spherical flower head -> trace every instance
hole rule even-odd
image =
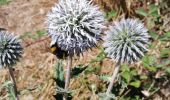
[[[18,61],[21,56],[23,48],[22,47],[20,43],[20,40],[19,39],[8,32],[4,30],[0,30],[0,68],[8,66],[8,67],[11,66],[16,63],[17,59]]]
[[[105,22],[104,18],[104,14],[100,11],[99,12],[99,7],[96,6],[91,3],[93,2],[86,0],[59,0],[58,4],[56,4],[48,14],[47,16],[48,32],[49,34],[52,38],[52,43],[57,43],[59,47],[63,50],[68,51],[69,56],[70,55],[74,55],[74,54],[78,55],[84,51],[85,51],[92,47],[96,46],[96,45],[99,39],[100,41],[100,36],[102,29],[104,26],[104,22]]]
[[[143,57],[145,52],[147,52],[148,48],[149,41],[150,35],[149,37],[147,28],[145,28],[144,24],[139,21],[140,20],[134,19],[121,19],[121,20],[116,22],[110,26],[108,31],[106,33],[104,46],[105,48],[105,52],[108,56],[109,57],[116,61],[116,62],[121,64],[122,63],[132,63],[140,60],[141,57]]]

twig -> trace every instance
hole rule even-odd
[[[9,69],[10,78],[13,84],[13,86],[15,97],[16,100],[19,100],[19,97],[17,91],[17,87],[15,79],[13,72],[12,66],[11,68],[9,65],[8,69]]]

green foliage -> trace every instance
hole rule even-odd
[[[141,8],[138,9],[134,11],[136,12],[136,13],[145,17],[148,16],[147,10],[146,12],[145,9]]]
[[[0,5],[5,5],[9,4],[10,1],[11,3],[11,0],[0,0]]]
[[[170,55],[170,48],[165,48],[161,50],[160,53],[160,57],[163,58],[168,58]]]
[[[115,10],[111,10],[113,11],[107,13],[106,16],[107,19],[110,19],[117,16],[117,12]]]
[[[41,37],[45,35],[46,33],[46,31],[44,30],[38,30],[37,32],[36,30],[37,37]]]
[[[91,65],[87,65],[89,66],[87,68],[84,72],[85,75],[90,74],[95,72],[95,68]]]
[[[111,79],[111,76],[109,75],[99,75],[99,78],[103,81],[109,83]]]
[[[37,29],[36,34],[34,34],[30,32],[26,32],[22,35],[19,37],[22,39],[31,39],[36,40],[42,37],[46,34],[46,31],[44,30],[38,30]]]
[[[0,97],[0,99],[3,98],[7,97],[8,99],[9,100],[15,100],[16,96],[15,98],[15,94],[13,88],[13,83],[11,81],[7,81],[3,83],[2,87],[0,87],[0,91],[3,87],[4,88],[7,90],[7,93],[5,97]]]
[[[155,40],[156,40],[160,37],[159,36],[156,32],[152,31],[149,31],[150,36]]]
[[[170,73],[170,65],[167,69],[166,67],[166,71],[169,75]]]
[[[55,76],[54,77],[57,81],[57,85],[62,85],[59,83],[62,83],[63,84],[62,87],[64,86],[64,73],[63,66],[61,61],[60,61],[56,64],[55,69]]]
[[[121,79],[123,79],[125,84],[126,84],[126,86],[130,85],[134,87],[139,88],[141,84],[141,80],[138,78],[137,77],[138,75],[135,69],[131,69],[129,66],[125,64],[126,65],[122,65],[121,68],[121,74],[120,72],[121,76]]]
[[[56,64],[55,69],[54,81],[55,80],[57,86],[56,87],[56,91],[57,93],[54,97],[58,100],[58,99],[61,100],[63,97],[63,95],[68,95],[67,98],[68,96],[68,100],[71,100],[69,99],[73,97],[71,95],[72,91],[64,89],[65,81],[64,75],[64,71],[63,67],[64,67],[62,63],[62,61],[60,61]]]
[[[147,27],[149,30],[149,32],[151,36],[154,40],[157,40],[159,36],[158,35],[155,31],[152,31],[152,29],[154,29],[158,22],[159,24],[160,22],[161,16],[158,12],[159,10],[159,6],[158,6],[154,4],[150,4],[147,8],[148,9],[145,9],[142,7],[135,10],[136,14],[137,14],[145,18],[145,20]]]
[[[130,85],[135,87],[138,88],[140,87],[141,83],[141,81],[137,80],[138,81],[131,82]]]
[[[163,34],[159,39],[162,41],[170,41],[170,32],[167,32]]]
[[[156,67],[156,63],[157,61],[156,57],[152,55],[153,56],[144,56],[142,59],[142,63],[145,68],[152,72],[156,72],[157,71]]]
[[[152,4],[150,5],[149,6],[149,13],[148,11],[149,15],[151,15],[153,17],[157,18],[161,16],[158,14],[158,6],[154,5],[156,4]]]
[[[95,59],[91,60],[90,64],[91,63],[92,65],[92,63],[101,62],[106,58],[106,54],[104,53],[104,49],[102,48],[100,48],[100,52]]]
[[[71,77],[77,77],[85,70],[87,70],[85,69],[89,66],[84,66],[83,68],[83,65],[77,65],[79,66],[75,66],[71,71]]]
[[[135,12],[140,15],[146,17],[148,17],[157,18],[161,16],[158,14],[158,6],[154,5],[156,4],[152,4],[148,6],[148,10],[146,10],[143,8],[136,9]]]
[[[116,99],[115,95],[110,93],[110,94],[103,93],[99,93],[98,96],[99,96],[99,100],[116,100]]]

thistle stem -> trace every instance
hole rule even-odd
[[[11,81],[12,81],[13,85],[14,92],[15,96],[15,100],[19,100],[19,97],[17,91],[17,87],[15,79],[13,72],[13,71],[12,67],[8,67]]]
[[[120,64],[116,64],[115,68],[114,69],[110,83],[107,90],[106,94],[109,94],[111,91],[113,87],[115,79],[118,73],[120,68]]]
[[[68,60],[67,64],[66,73],[65,86],[65,90],[69,90],[68,89],[70,82],[70,75],[72,64],[72,57],[70,56],[68,56]],[[67,100],[67,96],[66,94],[64,100]]]

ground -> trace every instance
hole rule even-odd
[[[56,85],[54,79],[53,81],[54,75],[54,67],[58,59],[50,52],[49,47],[50,43],[50,39],[47,35],[36,38],[32,38],[36,35],[37,31],[43,31],[47,28],[45,21],[47,13],[56,2],[56,0],[10,0],[12,1],[5,5],[0,5],[0,27],[6,28],[8,31],[20,36],[23,37],[22,40],[22,44],[24,48],[24,52],[22,57],[18,63],[14,66],[15,70],[15,75],[17,82],[18,89],[20,92],[20,96],[21,100],[54,100],[56,99],[52,96],[56,94]],[[96,85],[100,91],[104,91],[105,86],[96,74],[111,74],[113,69],[114,63],[113,61],[106,58],[100,63],[96,63],[94,69],[92,69],[96,71],[86,76],[84,74],[80,77],[72,79],[70,84],[70,88],[77,91],[72,100],[98,100],[97,94],[92,93],[91,86]],[[74,66],[81,64],[88,65],[91,59],[95,59],[97,55],[102,51],[94,47],[94,49],[88,51],[84,53],[84,56],[74,58],[73,65]],[[120,9],[117,5],[121,4],[121,0],[114,0],[116,1],[109,0],[103,1],[105,0],[93,0],[97,4],[101,6],[101,10],[108,12],[114,9]],[[117,17],[118,18],[126,15],[120,13],[124,12],[129,12],[125,14],[132,17],[134,15],[134,11],[133,7],[137,7],[143,5],[140,3],[133,3],[132,4],[133,0],[129,0],[129,3],[127,4],[127,8],[123,8],[117,13],[121,16]],[[163,47],[160,42],[156,40],[153,44],[157,46],[155,50],[150,50],[148,54],[159,56],[159,49],[167,46],[170,47],[170,43],[166,42]],[[8,72],[7,68],[0,71],[0,85],[4,83],[5,81],[9,80]],[[170,92],[170,88],[166,88],[161,90],[163,92],[162,95],[165,94],[169,97]],[[135,68],[141,69],[141,62],[134,64]],[[160,95],[156,94],[155,96],[156,100],[163,100]],[[0,95],[5,95],[5,90],[1,92],[0,91]],[[30,34],[29,37],[24,38],[25,34]],[[138,73],[144,73],[140,70],[138,70]],[[115,20],[115,18],[111,18],[113,19],[108,20]],[[65,61],[62,62],[66,65]],[[167,100],[170,100],[168,97],[167,96]],[[99,69],[98,66],[102,66]]]

